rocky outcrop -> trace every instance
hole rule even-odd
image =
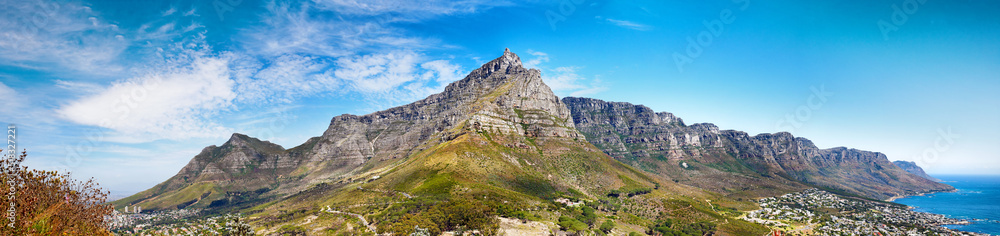
[[[612,156],[621,160],[659,173],[663,176],[689,182],[700,187],[725,192],[742,192],[748,189],[729,182],[738,181],[746,183],[770,185],[775,188],[795,189],[804,185],[814,185],[836,191],[880,199],[923,192],[952,190],[951,186],[938,183],[913,175],[895,166],[881,153],[844,148],[819,149],[808,139],[793,136],[786,132],[751,136],[742,131],[722,130],[711,124],[685,125],[681,119],[665,112],[655,112],[644,106],[618,102],[607,102],[595,99],[568,97],[562,100],[571,110],[576,126],[593,144]],[[801,184],[783,182],[775,178],[784,178]],[[662,162],[671,163],[667,165],[657,164]],[[683,167],[672,163],[683,163]]]
[[[904,161],[898,160],[900,161],[893,161],[893,164],[902,169],[910,173],[923,178],[936,182],[942,182],[942,180],[933,177],[925,173],[923,169],[914,162],[910,161]]]

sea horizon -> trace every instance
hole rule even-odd
[[[922,195],[903,197],[892,202],[903,204],[912,207],[914,211],[933,213],[947,216],[951,218],[967,220],[972,224],[964,225],[945,225],[946,228],[971,232],[1000,235],[1000,175],[931,175],[945,183],[951,185],[957,189],[955,191],[931,193]]]

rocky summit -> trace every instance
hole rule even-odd
[[[518,56],[506,49],[503,55],[483,65],[438,93],[412,103],[361,116],[346,114],[334,117],[323,134],[289,149],[237,133],[221,146],[208,146],[174,176],[153,188],[114,202],[116,209],[131,206],[170,215],[243,213],[258,234],[268,235],[455,234],[561,235],[594,232],[619,235],[636,232],[682,235],[762,235],[772,231],[768,227],[739,219],[743,212],[757,209],[756,198],[771,197],[817,187],[838,193],[876,198],[950,189],[946,186],[909,173],[888,162],[883,154],[844,148],[818,149],[808,140],[783,133],[750,136],[740,131],[722,130],[711,124],[689,124],[667,112],[655,112],[644,106],[582,98],[558,98],[543,81],[540,70],[524,68]]]

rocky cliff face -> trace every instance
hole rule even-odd
[[[910,161],[893,161],[893,164],[902,169],[910,173],[923,178],[936,182],[942,182],[941,180],[933,177],[925,173],[923,169],[914,162]]]
[[[881,153],[844,148],[819,149],[808,139],[793,136],[785,132],[752,136],[740,131],[722,130],[711,124],[685,125],[680,119],[666,112],[657,113],[645,106],[616,102],[607,102],[595,99],[567,97],[562,100],[570,108],[577,128],[594,144],[612,156],[656,172],[666,177],[688,182],[700,187],[730,193],[756,192],[765,195],[772,194],[766,191],[755,191],[744,184],[764,185],[776,189],[796,189],[806,185],[814,185],[838,191],[880,199],[923,192],[950,190],[950,186],[934,182],[911,174],[895,166]]]

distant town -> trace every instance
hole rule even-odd
[[[968,220],[952,219],[943,215],[913,211],[910,207],[888,203],[845,198],[819,189],[811,189],[800,192],[787,194],[777,197],[764,198],[758,201],[761,209],[748,212],[743,218],[748,221],[763,224],[776,229],[776,233],[782,235],[988,235],[947,229],[944,225],[959,225],[970,224]]]

